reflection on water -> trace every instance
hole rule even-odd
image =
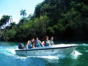
[[[87,47],[88,47],[87,45],[86,47],[85,44],[82,44],[78,46],[77,50],[73,52],[70,56],[66,56],[66,57],[62,55],[60,56],[61,55],[53,56],[29,56],[25,57],[19,56],[15,54],[15,49],[17,49],[17,46],[0,46],[0,58],[1,62],[0,60],[0,66],[87,66],[87,64],[88,64],[86,60],[88,59],[87,55],[88,56],[87,50],[88,51]],[[83,47],[84,48],[86,48],[85,52],[84,50]],[[79,52],[80,51],[82,52]]]

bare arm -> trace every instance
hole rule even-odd
[[[52,41],[52,45],[54,45],[54,41]]]
[[[42,45],[43,48],[44,46],[44,42],[43,40],[40,44]]]
[[[28,50],[28,46],[30,43],[30,41],[28,41],[26,47]]]
[[[33,44],[33,48],[35,48],[36,47],[34,41]]]
[[[51,46],[50,41],[48,41],[49,46]]]

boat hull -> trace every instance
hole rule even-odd
[[[70,54],[75,50],[77,46],[75,45],[71,46],[73,45],[63,45],[65,46],[58,45],[54,45],[56,46],[48,47],[43,47],[39,48],[27,49],[21,49],[15,50],[17,55],[26,56],[48,56],[59,55],[57,54],[62,55],[69,55]]]

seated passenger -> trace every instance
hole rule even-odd
[[[45,42],[44,46],[50,46],[50,41],[47,35],[45,38]]]
[[[45,38],[42,38],[41,43],[41,44],[43,48],[45,43],[44,39]]]
[[[28,49],[34,48],[35,46],[34,42],[34,38],[31,38],[31,40],[28,40],[26,47]]]
[[[50,40],[50,44],[53,45],[54,45],[54,40],[53,42],[54,37],[51,37]]]
[[[34,42],[36,47],[41,47],[41,41],[37,38],[39,37],[36,37]]]

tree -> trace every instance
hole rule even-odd
[[[10,22],[10,26],[13,30],[13,28],[17,28],[15,27],[17,26],[15,22],[11,23]]]
[[[6,24],[9,23],[10,17],[12,16],[7,15],[3,15],[0,21],[0,26],[2,27],[3,25],[3,28],[6,27]]]
[[[24,17],[27,15],[26,10],[21,9],[23,10],[20,11],[20,16],[21,14],[23,18]]]
[[[27,18],[30,20],[30,17],[31,19],[33,15],[31,14],[29,14]]]
[[[27,21],[27,18],[25,16],[27,15],[26,10],[21,9],[23,10],[20,11],[20,15],[22,15],[22,18],[20,19],[19,24],[22,24],[23,26],[23,22]]]

